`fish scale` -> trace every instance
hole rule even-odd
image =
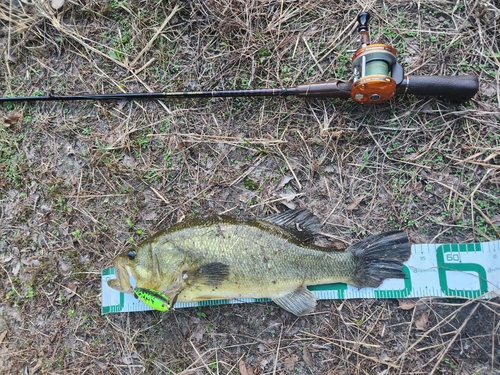
[[[255,289],[257,294],[261,289],[266,289],[266,293],[273,289],[282,288],[281,284],[297,287],[307,282],[308,285],[330,282],[350,282],[356,267],[352,253],[340,252],[328,252],[324,249],[313,245],[299,245],[289,238],[285,238],[278,234],[273,235],[256,225],[250,225],[242,226],[238,223],[232,224],[226,222],[222,224],[214,223],[212,227],[192,228],[187,228],[168,234],[169,241],[181,248],[185,249],[186,256],[193,259],[193,263],[198,264],[220,262],[230,265],[227,281],[223,282],[218,290],[229,284],[234,283]],[[205,246],[206,251],[198,251]],[[157,252],[163,253],[160,247]]]

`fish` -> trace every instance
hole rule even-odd
[[[287,211],[256,219],[245,219],[222,215],[189,219],[157,232],[138,245],[116,256],[113,260],[116,278],[108,281],[110,287],[121,292],[134,294],[134,289],[155,292],[172,306],[177,302],[189,302],[222,299],[268,298],[286,310],[298,316],[309,314],[316,309],[316,297],[306,286],[334,283],[347,283],[358,288],[377,287],[386,279],[404,279],[403,264],[411,256],[411,244],[405,231],[392,231],[369,236],[341,251],[315,245],[313,241],[322,228],[318,218],[306,209]]]

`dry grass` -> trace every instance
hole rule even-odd
[[[89,102],[4,105],[0,110],[3,117],[19,110],[23,120],[0,129],[0,366],[6,374],[30,373],[267,374],[495,374],[500,367],[499,300],[421,300],[406,311],[394,300],[321,301],[315,314],[298,319],[272,304],[230,305],[159,313],[99,315],[99,274],[118,252],[186,216],[218,213],[257,217],[287,207],[308,207],[323,221],[332,246],[352,243],[369,234],[394,228],[405,228],[415,243],[484,241],[500,238],[500,92],[499,7],[495,1],[256,1],[209,0],[192,2],[146,1],[67,1],[61,11],[54,11],[48,2],[0,2],[0,91],[4,96],[33,95],[50,92],[63,94],[274,87],[350,77],[350,50],[356,48],[355,18],[361,9],[372,12],[372,39],[395,45],[408,74],[478,74],[481,82],[480,93],[468,103],[452,104],[433,98],[402,97],[376,107],[361,107],[349,101],[287,98],[177,100],[161,102]],[[278,182],[286,176],[291,178],[284,188]]]

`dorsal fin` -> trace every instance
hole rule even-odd
[[[291,233],[298,240],[304,242],[310,242],[316,234],[318,234],[321,228],[321,224],[318,218],[309,211],[305,209],[299,210],[290,210],[280,213],[274,214],[260,219],[261,220],[278,225]]]

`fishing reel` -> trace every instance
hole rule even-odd
[[[362,41],[362,45],[352,56],[353,71],[354,73],[351,91],[351,98],[355,101],[362,104],[378,104],[390,100],[396,93],[397,87],[403,82],[404,76],[403,67],[396,60],[397,55],[396,51],[393,47],[386,44],[378,43],[371,44],[368,29],[368,24],[371,16],[368,13],[364,12],[358,15],[358,28]]]

